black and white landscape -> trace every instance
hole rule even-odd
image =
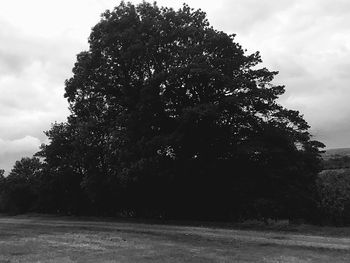
[[[0,11],[0,121],[0,227],[4,232],[4,241],[0,245],[0,261],[8,262],[136,262],[188,262],[347,262],[350,242],[346,237],[350,223],[350,155],[348,90],[349,24],[350,4],[345,1],[270,1],[244,0],[207,2],[193,0],[183,4],[173,1],[148,2],[82,1],[62,1],[53,3],[39,0],[30,2],[17,0],[7,4]]]

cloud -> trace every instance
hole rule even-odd
[[[38,151],[41,144],[40,140],[37,138],[29,136],[24,137],[19,139],[13,140],[6,140],[0,139],[0,168],[5,169],[8,173],[12,167],[16,160],[20,160],[21,158],[26,156],[31,157],[34,153]]]
[[[21,0],[15,0],[2,5],[0,12],[0,97],[0,168],[10,169],[15,161],[25,156],[30,156],[37,151],[40,144],[46,140],[43,131],[48,130],[54,121],[64,121],[69,113],[67,101],[63,98],[64,90],[64,80],[72,76],[71,71],[78,53],[88,48],[87,39],[92,26],[98,22],[99,16],[107,7],[108,3],[102,0],[72,1],[63,0],[58,2],[50,2],[42,0],[34,0],[30,2]],[[110,5],[113,1],[108,1]]]
[[[240,22],[236,32],[238,41],[251,52],[259,50],[266,66],[273,70],[278,70],[280,73],[274,83],[286,85],[286,94],[280,98],[280,102],[287,107],[301,111],[311,126],[316,139],[324,141],[328,147],[345,147],[350,146],[350,140],[347,136],[350,132],[350,125],[347,120],[350,113],[350,105],[347,100],[350,96],[349,83],[350,37],[347,26],[350,22],[350,2],[339,0],[332,1],[320,0],[321,1],[312,0],[308,1],[289,1],[288,5],[275,5],[278,1],[250,1],[246,4],[242,1],[238,1],[243,5],[242,10],[254,9],[250,3],[266,4],[266,9],[257,8],[265,13],[250,24],[248,19],[253,19],[252,14],[246,18],[242,15],[235,13],[240,19],[235,19]],[[232,11],[234,4],[238,2],[234,1],[226,7],[226,13]],[[245,21],[247,21],[244,27],[239,26]],[[226,23],[225,28],[231,27]]]
[[[52,122],[57,121],[63,121],[68,113],[68,105],[66,101],[63,97],[64,89],[64,80],[71,75],[71,69],[74,63],[76,51],[81,46],[68,39],[60,39],[54,38],[46,39],[41,37],[27,36],[23,34],[13,26],[8,25],[4,22],[0,22],[3,27],[8,29],[11,28],[11,31],[6,30],[0,33],[0,69],[0,138],[6,140],[11,140],[21,138],[27,136],[33,136],[39,138],[43,137],[43,130],[47,130]]]

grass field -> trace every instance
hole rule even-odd
[[[350,229],[305,227],[294,228],[294,232],[263,230],[245,230],[204,227],[164,225],[92,220],[82,220],[69,218],[51,217],[12,217],[0,216],[0,262],[144,262],[284,262],[350,262],[350,238],[346,237]]]

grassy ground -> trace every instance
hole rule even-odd
[[[350,233],[350,229],[305,227],[294,228],[294,232],[268,230],[260,231],[216,228],[208,227],[181,226],[106,221],[70,219],[55,217],[9,217],[1,216],[0,221],[0,262],[276,262],[350,262],[350,238],[345,237],[346,233]]]

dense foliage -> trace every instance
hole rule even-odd
[[[34,209],[37,202],[38,195],[39,177],[41,173],[42,164],[39,159],[35,157],[31,158],[23,158],[19,161],[16,162],[13,168],[8,176],[4,177],[4,170],[0,171],[0,206],[1,210],[6,211],[13,213],[21,213],[31,211],[29,210]]]
[[[313,187],[320,165],[319,148],[324,146],[311,138],[308,125],[299,112],[284,108],[276,101],[284,92],[284,87],[273,85],[272,80],[277,73],[260,67],[261,59],[259,53],[247,54],[241,46],[234,41],[234,35],[230,35],[212,28],[201,10],[194,10],[185,5],[178,11],[145,3],[137,5],[122,3],[112,11],[106,11],[99,22],[92,30],[89,40],[90,48],[77,56],[72,78],[66,81],[65,95],[70,105],[71,114],[66,123],[54,124],[47,133],[50,143],[43,146],[37,156],[43,158],[43,165],[37,209],[43,211],[72,213],[121,214],[132,216],[203,219],[236,219],[252,217],[296,218],[309,217],[315,206]]]
[[[322,223],[339,225],[350,224],[350,170],[340,169],[336,170],[326,170],[321,172],[317,180],[317,192],[319,196],[318,200],[318,204],[322,217],[323,222]]]

